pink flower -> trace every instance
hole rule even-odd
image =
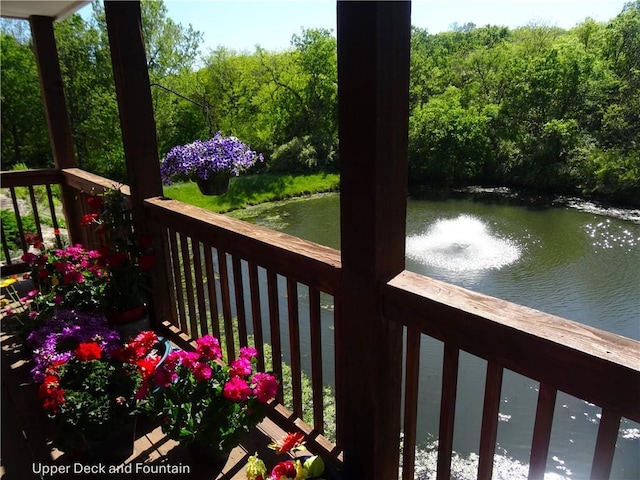
[[[233,377],[224,385],[223,395],[228,399],[235,401],[243,401],[247,400],[252,391],[246,381],[239,377]]]
[[[240,350],[240,357],[243,358],[249,359],[249,360],[256,357],[257,355],[257,351],[255,348],[249,347],[242,347]]]
[[[35,254],[31,253],[26,253],[22,255],[21,258],[23,262],[28,264],[32,264],[37,257]]]
[[[256,373],[253,378],[255,385],[253,392],[261,403],[265,403],[276,397],[278,389],[278,384],[276,379],[273,375],[266,373]]]
[[[164,368],[158,368],[154,374],[153,380],[155,385],[159,387],[167,387],[176,380],[177,380],[178,376],[174,371],[170,371]]]
[[[200,354],[196,352],[190,352],[180,351],[180,361],[182,366],[188,369],[193,369],[198,362],[200,358]]]
[[[252,367],[251,362],[248,358],[240,357],[231,363],[230,374],[232,376],[249,376],[252,372]]]
[[[67,284],[72,283],[83,283],[84,281],[84,277],[82,273],[81,272],[71,271],[72,272],[67,272],[63,277],[63,283]]]
[[[212,360],[216,360],[220,359],[222,355],[220,345],[218,339],[210,335],[206,335],[196,340],[197,346],[197,352],[202,355],[208,359]]]
[[[278,463],[272,470],[269,476],[268,475],[268,480],[294,480],[297,475],[296,469],[293,461],[289,460]]]
[[[63,302],[63,297],[60,295],[55,295],[54,299],[54,303],[59,304]]]
[[[194,367],[193,372],[194,376],[197,381],[202,381],[210,379],[212,375],[212,371],[211,366],[204,362],[200,362]]]

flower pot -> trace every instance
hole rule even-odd
[[[227,193],[231,176],[228,172],[214,173],[206,179],[204,179],[197,177],[196,182],[200,190],[203,195],[219,195]]]
[[[114,426],[107,436],[98,438],[94,438],[86,433],[80,436],[80,440],[75,453],[84,460],[91,462],[95,462],[109,464],[115,464],[120,463],[132,455],[134,451],[135,434],[136,424],[136,416],[132,416],[126,423]],[[104,429],[109,429],[109,426],[105,426]]]
[[[124,312],[106,311],[104,312],[108,322],[109,326],[119,332],[120,336],[123,341],[128,341],[133,338],[139,333],[146,330],[150,330],[151,324],[150,317],[146,310],[144,304]]]
[[[187,445],[187,448],[194,462],[200,465],[205,465],[219,473],[224,469],[231,451],[224,451],[219,449],[217,445],[213,446],[202,443],[197,439]]]

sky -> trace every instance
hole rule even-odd
[[[302,28],[326,28],[336,31],[336,0],[165,0],[169,17],[184,26],[190,24],[204,35],[202,54],[221,45],[239,51],[246,50],[252,52],[257,44],[270,51],[277,51],[289,48],[292,35],[300,33]],[[461,25],[471,22],[479,27],[489,24],[506,26],[513,28],[536,22],[569,29],[589,17],[597,21],[606,22],[622,11],[626,0],[412,0],[412,24],[434,33],[450,30],[454,23]]]

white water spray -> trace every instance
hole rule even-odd
[[[407,237],[406,250],[407,254],[410,258],[423,264],[456,272],[478,271],[492,269],[499,269],[518,260],[521,255],[521,249],[518,244],[511,240],[501,238],[492,233],[482,221],[472,216],[466,215],[461,215],[452,219],[441,219],[437,221],[423,234]]]

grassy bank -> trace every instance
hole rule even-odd
[[[227,193],[216,196],[203,196],[194,182],[180,183],[164,187],[164,196],[213,211],[222,213],[266,202],[275,201],[293,197],[338,190],[339,186],[339,175],[326,173],[304,175],[285,175],[265,174],[241,176],[232,178]]]

